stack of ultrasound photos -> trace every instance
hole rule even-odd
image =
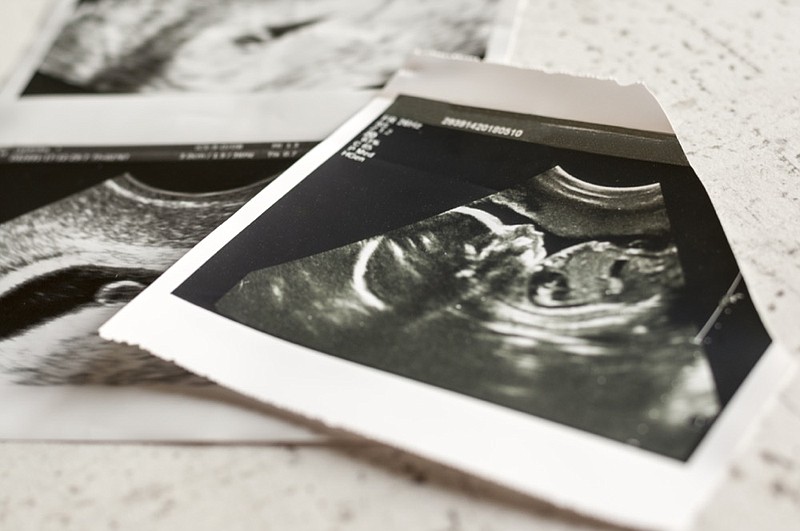
[[[297,438],[297,429],[276,425],[264,432],[262,415],[243,416],[239,430],[214,428],[221,390],[211,383],[137,349],[108,343],[97,336],[97,328],[203,237],[323,137],[368,99],[371,90],[381,86],[414,48],[485,57],[491,39],[494,54],[503,54],[498,0],[459,0],[451,2],[385,0],[362,5],[342,0],[201,0],[52,0],[52,16],[2,90],[17,120],[2,120],[0,165],[4,186],[0,204],[0,394],[20,406],[14,414],[0,415],[0,438],[204,439]],[[205,111],[222,138],[196,138],[197,126],[178,127],[167,140],[149,141],[160,133],[138,120],[137,97],[164,108],[164,114],[180,115],[181,99],[213,94],[216,108]],[[328,101],[331,112],[309,124],[308,113],[294,113],[295,102],[269,115],[250,117],[234,101],[254,95]],[[134,414],[122,422],[107,405],[117,401],[174,413],[160,427]],[[35,123],[37,104],[48,117],[19,137],[8,131],[11,122]],[[226,132],[227,124],[252,121],[249,144]],[[206,413],[205,430],[184,429],[182,419]],[[61,412],[52,418],[28,421],[44,402]],[[113,129],[113,147],[104,145],[103,129]],[[203,110],[193,106],[197,125],[204,126]],[[258,137],[265,122],[271,131],[287,131]],[[228,414],[243,415],[242,408],[230,403]],[[318,90],[335,96],[314,97]],[[71,123],[63,116],[82,115]],[[59,137],[52,131],[60,127],[66,131]],[[75,141],[84,135],[94,141]],[[155,149],[149,143],[168,143]]]
[[[324,442],[347,431],[589,514],[640,527],[683,527],[727,466],[746,427],[789,365],[760,320],[716,213],[661,107],[645,87],[505,66],[517,0],[378,0],[363,5],[344,0],[52,0],[51,16],[16,69],[5,77],[0,108],[0,399],[14,406],[0,409],[0,440]],[[265,401],[317,424],[275,418]]]

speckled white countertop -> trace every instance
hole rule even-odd
[[[800,229],[800,139],[797,134],[800,123],[800,4],[789,1],[703,1],[669,2],[574,0],[529,1],[520,6],[521,25],[509,59],[517,64],[565,72],[645,82],[665,106],[695,170],[708,189],[767,326],[795,355],[800,355]],[[298,446],[194,446],[115,444],[0,443],[0,529],[313,529],[480,530],[597,528],[600,524],[581,520],[451,471],[440,470],[388,449],[364,443],[343,442]],[[762,529],[800,529],[800,380],[796,380],[780,396],[767,416],[755,424],[753,437],[743,448],[728,478],[708,502],[695,527],[699,530]],[[20,38],[36,26],[48,0],[3,0],[4,25],[15,31],[0,33],[0,69],[11,63],[22,46]]]

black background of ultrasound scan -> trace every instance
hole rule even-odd
[[[283,171],[297,159],[268,159],[262,160],[210,161],[144,161],[105,163],[0,163],[0,223],[4,222],[88,188],[108,179],[127,173],[144,183],[162,190],[191,193],[200,193],[232,189],[265,179]]]
[[[234,189],[257,181],[266,181],[290,165],[297,158],[225,161],[177,161],[175,152],[165,150],[163,155],[174,160],[134,161],[114,163],[22,163],[0,162],[0,181],[2,188],[0,195],[0,225],[20,216],[94,186],[106,180],[128,174],[156,189],[169,192],[201,193]],[[109,270],[88,264],[82,266],[52,271],[48,274],[0,296],[0,340],[69,310],[78,304],[91,302],[97,289],[122,275],[141,284],[148,284],[156,278],[158,272],[146,267],[140,269],[134,268]],[[115,233],[124,239],[126,227],[122,224]],[[137,155],[139,147],[126,148]],[[103,221],[114,223],[113,217]],[[37,304],[30,303],[32,299],[39,300]],[[5,246],[0,242],[0,251]]]
[[[254,221],[174,291],[175,295],[213,312],[215,303],[249,272],[295,260],[387,232],[516,185],[558,164],[579,179],[607,186],[632,186],[660,182],[692,303],[680,307],[681,317],[692,319],[701,329],[738,273],[738,268],[709,199],[691,168],[568,150],[427,125],[420,130],[395,127],[392,136],[383,137],[374,157],[362,163],[336,155],[326,161],[284,197]],[[706,348],[722,404],[728,402],[770,341],[749,299],[737,308],[738,326],[724,329],[725,341],[715,341]]]

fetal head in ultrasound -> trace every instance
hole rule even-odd
[[[484,53],[496,0],[463,0],[439,2],[420,0],[384,0],[362,4],[344,0],[317,0],[301,2],[282,0],[96,0],[81,3],[49,52],[27,92],[175,92],[180,91],[243,92],[288,89],[349,89],[381,86],[415,48],[479,55]],[[48,88],[42,79],[54,81]]]
[[[98,327],[197,242],[261,189],[260,183],[233,190],[198,194],[170,192],[155,189],[126,174],[10,220],[0,226],[0,379],[25,384],[91,383],[124,384],[155,382],[199,383],[203,380],[133,347],[125,347],[102,340],[97,334]]]
[[[617,188],[587,183],[556,167],[519,185],[378,236],[247,274],[215,304],[218,313],[276,336],[327,353],[680,458],[690,453],[720,409],[708,363],[696,340],[697,326],[685,316],[686,285],[659,184]]]

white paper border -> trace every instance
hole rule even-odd
[[[12,103],[0,103],[0,147],[23,146],[134,146],[307,141],[320,141],[369,101],[375,91],[307,91],[303,92],[239,95],[172,95],[143,97],[135,95],[116,96],[112,98],[97,96],[74,98],[55,96],[23,99]]]
[[[451,59],[431,54],[415,54],[384,87],[383,93],[388,96],[401,94],[449,102],[455,104],[583,122],[600,124],[658,133],[675,134],[665,114],[651,93],[641,84],[621,85],[615,81],[546,72],[490,63],[481,63],[480,75],[476,75],[475,62]],[[453,79],[459,79],[463,85],[454,86]]]

